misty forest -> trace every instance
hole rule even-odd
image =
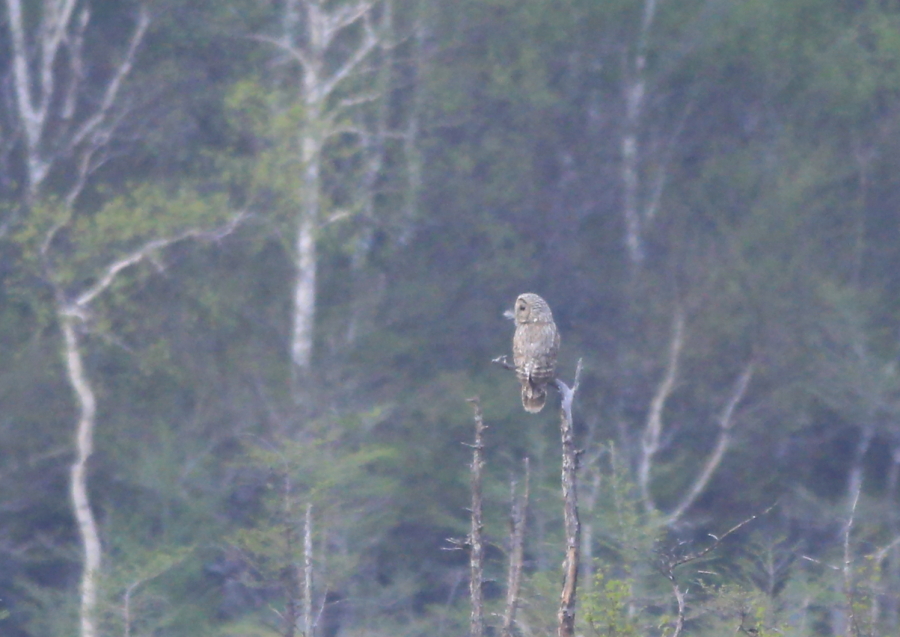
[[[876,0],[0,0],[0,633],[6,637],[728,637],[893,637],[900,630],[900,1]],[[526,291],[546,299],[562,339],[543,410],[527,413],[509,363],[515,324],[503,316]]]

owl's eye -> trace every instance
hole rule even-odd
[[[524,304],[520,304],[518,309],[521,311],[523,311],[525,310],[525,306]]]

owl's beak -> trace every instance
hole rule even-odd
[[[511,309],[507,309],[503,314],[504,317],[508,319],[513,320],[515,319],[515,315],[513,310]]]

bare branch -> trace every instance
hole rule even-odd
[[[760,517],[766,515],[777,505],[777,500],[764,510],[745,519],[732,527],[722,535],[717,537],[712,535],[714,542],[700,551],[672,560],[668,568],[673,570],[679,566],[701,559],[720,546],[722,542],[748,524]]]
[[[155,252],[159,250],[188,239],[194,239],[210,241],[218,241],[233,232],[245,218],[245,214],[237,214],[222,227],[212,230],[202,230],[193,228],[171,237],[153,240],[146,243],[140,248],[108,265],[98,281],[77,297],[75,301],[64,311],[69,312],[76,312],[89,304],[112,284],[118,274],[123,270],[148,258]]]
[[[757,518],[770,512],[776,506],[777,501],[760,513],[754,515],[738,523],[719,537],[710,535],[714,542],[702,550],[679,557],[672,555],[665,556],[659,565],[661,574],[669,580],[678,609],[674,630],[671,637],[680,637],[684,628],[686,606],[685,602],[686,592],[680,586],[675,571],[680,566],[701,559],[720,546],[724,540]]]
[[[351,98],[345,98],[339,101],[335,106],[330,118],[333,122],[343,112],[359,105],[370,103],[382,98],[383,95],[373,92],[368,93],[362,93]]]
[[[638,471],[638,483],[646,510],[651,511],[656,508],[650,490],[651,473],[654,456],[659,450],[663,426],[662,413],[666,402],[673,390],[676,382],[679,361],[684,344],[685,317],[682,309],[678,306],[673,319],[673,331],[670,343],[669,352],[665,374],[651,402],[646,424],[642,438],[641,455]]]
[[[667,518],[666,524],[671,525],[677,522],[692,505],[706,488],[713,474],[720,464],[731,443],[731,433],[734,422],[733,418],[735,410],[744,397],[754,372],[754,365],[752,360],[745,368],[737,380],[729,398],[719,418],[719,431],[714,449],[706,460],[701,471],[695,479],[689,491],[674,510]]]
[[[70,75],[60,117],[64,120],[69,120],[74,116],[78,89],[84,76],[84,61],[82,57],[85,31],[90,19],[90,10],[86,5],[80,12],[77,24],[74,33],[69,36],[68,43]]]
[[[72,136],[68,145],[70,152],[87,138],[96,134],[97,129],[107,121],[109,112],[116,100],[124,80],[131,71],[135,60],[137,50],[142,42],[150,23],[150,18],[148,10],[142,6],[139,12],[137,23],[124,58],[107,86],[99,106],[92,116],[83,123]],[[108,131],[100,134],[108,137]]]
[[[36,83],[32,74],[20,0],[6,0],[13,57],[12,64],[14,85],[19,116],[25,135],[30,193],[33,193],[46,176],[49,164],[41,159],[39,150],[47,120],[47,111],[53,90],[53,67],[61,36],[58,25],[64,26],[64,21],[74,8],[74,1],[70,0],[56,8],[58,15],[46,13],[41,16],[41,30],[47,34],[42,43],[41,51],[42,59],[38,60],[40,81]],[[31,88],[36,85],[40,86],[40,94],[35,98]]]
[[[365,33],[363,40],[352,54],[328,79],[323,81],[323,85],[320,94],[323,98],[331,94],[340,83],[349,76],[379,43],[378,38],[374,32],[368,19],[368,11],[371,5],[365,4],[366,8],[364,13],[365,21],[364,31]]]
[[[352,24],[367,14],[372,8],[374,4],[370,1],[365,1],[350,5],[344,5],[333,14],[326,17],[326,31],[332,35]]]
[[[297,62],[305,69],[309,68],[310,63],[309,59],[303,50],[295,46],[293,46],[286,36],[279,38],[258,34],[253,34],[247,37],[256,41],[273,45],[286,53]]]

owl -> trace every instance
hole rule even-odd
[[[560,339],[550,308],[544,299],[534,293],[523,293],[516,300],[512,314],[516,327],[513,339],[513,354],[515,371],[522,386],[521,394],[524,409],[531,413],[541,412],[546,400],[546,386],[555,380],[555,371]]]

